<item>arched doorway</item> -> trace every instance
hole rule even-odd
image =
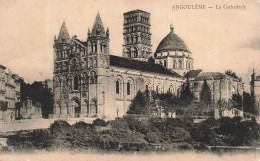
[[[78,99],[73,99],[72,104],[74,108],[75,116],[76,117],[80,117],[81,109],[80,104]]]

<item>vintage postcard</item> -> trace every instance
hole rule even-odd
[[[0,0],[0,161],[35,161],[56,160],[63,161],[76,160],[80,161],[139,160],[235,160],[260,160],[260,0],[254,0],[101,0]]]

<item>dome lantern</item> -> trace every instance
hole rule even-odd
[[[174,32],[174,28],[172,23],[170,26],[170,33],[173,33]]]

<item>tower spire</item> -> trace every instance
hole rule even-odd
[[[91,35],[90,30],[88,27],[88,39]]]
[[[172,23],[171,22],[170,28],[170,32],[173,33],[174,32],[174,28]]]
[[[58,42],[61,43],[68,43],[70,40],[70,36],[67,29],[65,21],[64,20],[60,30],[58,37]]]
[[[92,30],[91,36],[101,36],[105,37],[106,35],[105,36],[105,31],[103,25],[99,12],[99,10],[96,16],[96,17]]]

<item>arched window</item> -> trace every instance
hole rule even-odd
[[[163,92],[162,85],[159,81],[156,86],[156,93],[161,94]]]
[[[97,82],[96,79],[96,72],[92,71],[90,74],[90,82],[91,84],[95,84]]]
[[[159,93],[159,85],[157,85],[156,88],[156,93]]]
[[[186,61],[186,69],[190,69],[189,65],[189,61]]]
[[[173,69],[176,69],[177,67],[177,61],[175,60],[173,60]]]
[[[73,85],[74,89],[74,90],[78,90],[79,86],[78,88],[78,76],[75,76],[74,79],[74,87]]]
[[[167,63],[165,59],[164,62],[164,66],[167,67]]]
[[[169,90],[170,93],[174,94],[174,89],[173,85],[170,85]]]
[[[189,69],[192,70],[192,62],[190,60],[189,65]]]
[[[131,86],[130,82],[127,82],[127,95],[130,95],[131,93]]]
[[[123,92],[122,88],[123,80],[120,79],[122,78],[118,78],[116,81],[116,90],[115,88],[116,92],[115,90],[116,94],[116,99],[121,99],[119,100],[123,99],[123,94],[122,90]]]
[[[127,55],[130,59],[131,57],[131,52],[129,48],[127,51]]]
[[[116,94],[119,94],[120,90],[120,83],[117,79],[116,84]]]
[[[133,52],[133,56],[135,59],[138,55],[137,50],[135,48]]]
[[[97,66],[96,62],[97,63],[95,58],[94,60],[93,58],[93,67],[96,67]]]
[[[181,60],[179,60],[178,65],[178,69],[182,69],[183,65]]]

